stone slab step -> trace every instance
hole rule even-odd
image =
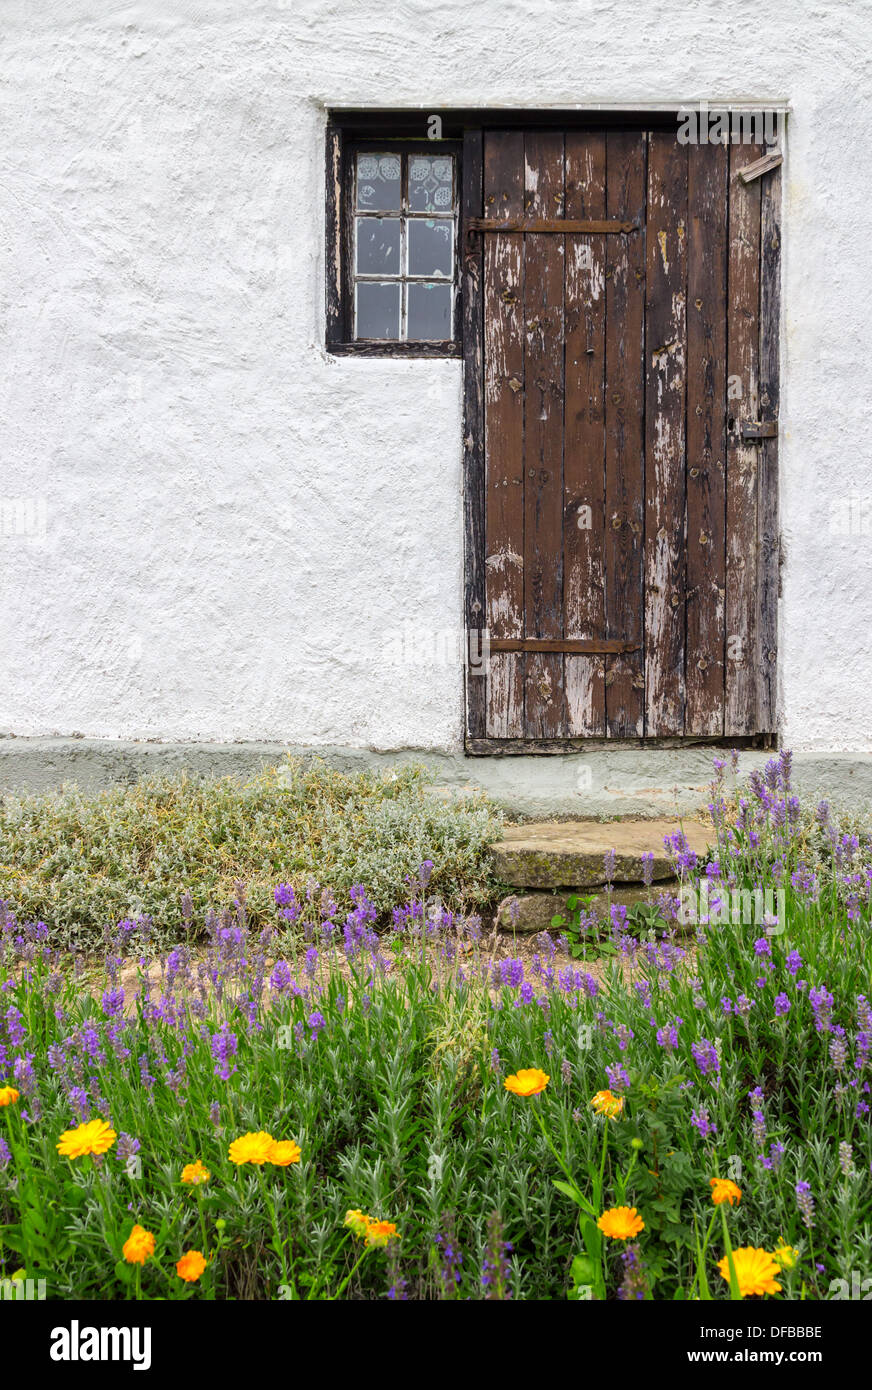
[[[496,914],[497,925],[502,931],[527,934],[547,931],[553,935],[557,934],[551,923],[554,916],[560,913],[565,919],[570,917],[567,901],[572,894],[568,891],[534,891],[509,895],[499,904]],[[650,890],[640,884],[616,888],[610,896],[604,890],[594,894],[591,907],[604,922],[608,922],[610,904],[617,903],[630,908],[648,899]],[[673,888],[678,892],[678,882],[674,879],[671,883],[661,884],[661,888]],[[581,898],[591,897],[591,889],[577,890]]]
[[[643,877],[642,855],[648,852],[654,853],[654,879],[659,880],[673,877],[675,869],[664,848],[664,837],[683,829],[689,844],[698,854],[704,854],[713,833],[698,822],[661,819],[640,821],[591,822],[587,821],[537,822],[505,827],[502,839],[491,846],[495,873],[501,881],[513,887],[552,888],[584,888],[605,884],[604,862],[607,852],[614,850],[616,858],[614,883],[640,883]]]

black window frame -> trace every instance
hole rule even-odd
[[[349,131],[331,122],[327,129],[326,203],[327,223],[327,351],[337,355],[419,358],[462,357],[461,240],[462,140],[406,138],[391,132],[387,122],[384,137],[377,129],[372,132]],[[402,154],[448,154],[454,159],[452,339],[441,340],[354,339],[352,335],[354,285],[354,228],[355,210],[353,203],[355,161],[357,154],[367,152],[396,152]]]

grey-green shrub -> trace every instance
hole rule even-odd
[[[436,863],[430,887],[451,907],[470,911],[493,896],[486,845],[499,833],[500,815],[481,797],[448,804],[425,793],[432,779],[423,767],[408,766],[380,774],[366,772],[350,775],[292,759],[249,780],[230,778],[195,779],[185,774],[149,777],[93,795],[71,786],[49,795],[4,799],[0,807],[0,895],[21,920],[44,920],[55,945],[87,949],[97,943],[105,924],[147,913],[153,919],[158,941],[178,936],[182,895],[191,893],[195,919],[233,902],[236,882],[243,881],[252,921],[266,920],[276,882],[291,882],[299,894],[312,879],[339,894],[362,882],[383,914],[403,896],[404,880],[427,858]]]

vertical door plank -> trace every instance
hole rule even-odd
[[[524,334],[523,238],[521,234],[483,234],[484,278],[486,545],[485,593],[488,630],[494,638],[522,638],[524,634]],[[524,215],[524,157],[522,132],[486,132],[484,138],[484,216],[503,220]],[[488,666],[486,727],[489,738],[519,738],[524,736],[524,655],[513,653],[492,653]]]
[[[485,551],[485,489],[483,435],[484,386],[483,379],[483,257],[482,236],[476,235],[463,247],[462,318],[463,353],[464,431],[465,602],[465,651],[466,737],[481,738],[486,735],[486,666],[483,670],[481,632],[486,626],[484,565]],[[470,130],[464,133],[462,176],[462,234],[468,219],[483,216],[483,140],[481,130]]]
[[[607,636],[643,645],[644,351],[646,136],[632,131],[610,131],[607,136],[607,217],[639,222],[639,231],[606,237],[606,378],[605,401],[606,451],[606,504],[605,543]],[[642,650],[631,654],[606,658],[606,728],[608,737],[642,736],[644,729],[644,663]]]
[[[685,734],[720,738],[724,731],[725,468],[727,187],[728,151],[723,144],[688,145],[689,169],[688,257],[687,476],[687,630]]]
[[[774,732],[776,728],[777,616],[779,577],[778,493],[777,485],[778,435],[761,441],[759,457],[758,512],[758,617],[757,640],[758,693],[757,732]],[[777,421],[779,409],[779,357],[781,238],[780,234],[781,168],[763,176],[761,190],[761,281],[759,406],[761,420]]]
[[[757,445],[741,438],[742,424],[758,420],[760,215],[760,179],[746,185],[737,177],[737,170],[762,155],[759,146],[738,143],[730,147],[727,368],[726,633],[725,736],[755,733],[757,706],[756,680],[757,640]]]
[[[646,226],[646,349],[645,546],[645,733],[651,736],[676,736],[684,733],[685,680],[685,442],[687,221],[688,147],[678,142],[673,131],[652,131],[648,143],[648,184]]]
[[[564,270],[565,238],[555,234],[528,234],[525,239],[524,297],[526,346],[525,373],[525,546],[524,551],[526,635],[532,638],[559,638],[563,636],[563,558]],[[552,219],[564,216],[564,135],[557,131],[528,131],[525,135],[525,214],[530,218]],[[563,660],[562,654],[528,654],[525,690],[525,727],[527,738],[558,738],[565,732]]]
[[[567,638],[600,639],[605,637],[604,520],[605,504],[604,362],[605,356],[605,236],[572,236],[566,238],[564,306],[565,320],[564,499],[564,633]],[[606,217],[606,133],[569,131],[565,138],[566,218],[598,220]],[[578,654],[565,656],[565,676],[567,735],[573,738],[605,735],[605,658]]]

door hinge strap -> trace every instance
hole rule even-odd
[[[639,230],[639,224],[634,222],[609,220],[531,219],[508,219],[504,220],[480,218],[472,218],[467,220],[465,225],[467,232],[584,234],[626,234]]]
[[[628,643],[618,639],[501,639],[490,638],[488,644],[491,652],[535,652],[577,654],[621,654],[642,650],[639,644]]]

